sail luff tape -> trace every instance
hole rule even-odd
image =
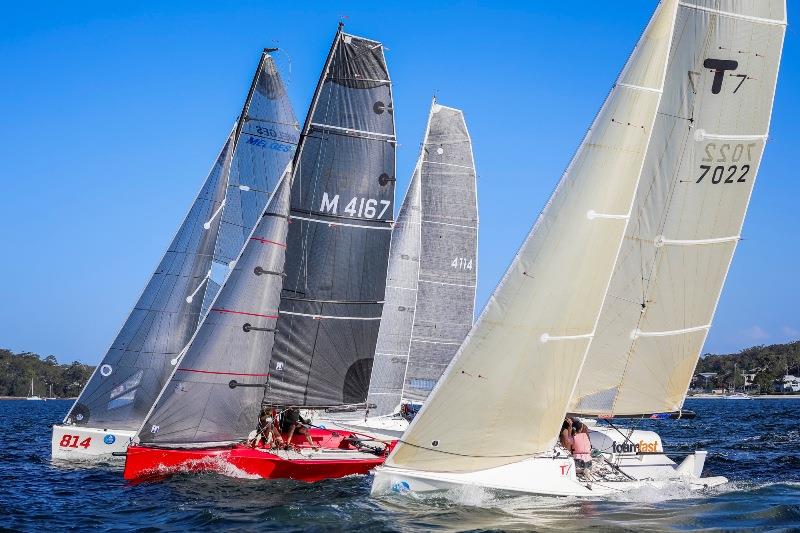
[[[769,19],[767,18],[752,16],[735,13],[698,5],[686,2],[679,2],[680,6],[716,14],[718,15],[759,23],[774,25],[780,25],[784,26],[787,24],[786,20]]]
[[[621,87],[629,88],[631,89],[657,93],[662,95],[663,91],[661,89],[649,87],[630,84],[621,83],[616,84]]]
[[[585,214],[589,220],[602,219],[615,219],[626,220],[630,218],[630,215],[626,214],[623,215],[619,214],[612,214],[598,213],[594,210],[590,210]]]
[[[707,132],[703,129],[699,129],[695,131],[695,140],[700,141],[707,139],[735,141],[764,140],[768,138],[768,134],[739,135],[741,134],[712,134]]]
[[[687,246],[717,244],[737,241],[741,239],[740,235],[725,237],[705,239],[690,240],[670,239],[665,238],[663,235],[659,235],[654,241],[655,246],[658,248],[662,247],[666,245]]]
[[[675,330],[646,332],[636,329],[631,332],[630,337],[634,340],[641,337],[661,337],[687,334],[710,329],[711,323],[706,325],[693,327]]]
[[[552,336],[547,333],[541,334],[540,340],[542,343],[546,343],[552,341],[570,340],[591,339],[594,337],[594,332],[591,333],[578,335]]]
[[[212,221],[214,220],[223,208],[225,204],[226,200],[226,199],[221,202],[221,203],[217,210],[214,212],[209,220],[203,224],[204,229],[209,230],[211,226]]]
[[[211,270],[209,270],[206,275],[196,288],[190,295],[186,297],[186,303],[192,303],[194,297],[198,292],[203,285],[210,279],[211,275]]]

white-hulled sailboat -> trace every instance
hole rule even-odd
[[[600,417],[636,415],[680,409],[712,317],[739,235],[767,135],[786,21],[784,1],[708,0],[665,0],[660,4],[565,175],[461,349],[429,399],[384,465],[376,470],[372,493],[400,490],[424,491],[471,485],[525,493],[595,497],[639,487],[681,482],[693,489],[723,483],[726,478],[702,478],[705,452],[695,452],[676,466],[664,453],[660,438],[654,432],[596,430],[590,435],[602,465],[578,476],[573,458],[556,443],[566,413]]]
[[[462,110],[441,105],[433,99],[418,161],[393,230],[387,277],[386,294],[365,409],[339,413],[323,412],[318,418],[320,424],[396,439],[401,435],[444,371],[473,324],[477,269],[478,220],[476,174],[471,141]]]
[[[34,390],[34,380],[33,377],[31,380],[31,384],[29,393],[27,397],[26,396],[26,400],[30,400],[35,401],[43,400],[43,398],[37,395],[35,395]]]
[[[348,433],[309,428],[312,445],[296,432],[288,448],[274,449],[248,439],[259,424],[260,411],[337,406],[362,402],[366,396],[383,304],[393,213],[396,139],[391,83],[381,42],[344,33],[339,26],[309,109],[298,149],[283,178],[199,328],[137,434],[138,443],[128,447],[124,475],[127,480],[182,471],[238,472],[250,477],[298,479],[308,481],[365,473],[385,460],[387,447],[380,443],[367,444]]]
[[[283,84],[270,54],[275,49],[264,49],[242,111],[207,177],[171,243],[119,333],[62,423],[53,427],[51,446],[53,459],[99,459],[125,450],[172,372],[177,361],[217,292],[225,272],[235,265],[233,261],[256,222],[293,154],[299,138],[299,127]]]

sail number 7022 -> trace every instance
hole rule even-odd
[[[379,200],[368,198],[364,198],[354,197],[343,207],[342,212],[352,217],[372,219],[375,218],[382,218],[391,202],[387,200]],[[329,213],[334,215],[338,215],[340,197],[337,193],[332,198],[324,191],[320,207],[320,213]]]
[[[723,144],[709,143],[705,146],[705,153],[702,159],[703,164],[699,165],[699,173],[695,183],[700,183],[706,178],[713,184],[719,184],[746,183],[746,177],[751,170],[752,156],[752,149],[758,145],[754,143]]]

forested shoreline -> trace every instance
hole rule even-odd
[[[77,396],[95,368],[77,361],[67,364],[60,364],[54,355],[43,356],[30,352],[15,353],[10,350],[0,348],[0,396],[11,396],[24,397],[29,394],[32,380],[35,394],[42,397],[49,396],[51,384],[54,398],[68,398]]]

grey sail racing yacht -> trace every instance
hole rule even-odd
[[[62,423],[52,428],[52,457],[59,459],[99,459],[125,450],[171,374],[179,357],[217,293],[226,273],[235,265],[234,260],[275,188],[298,143],[299,127],[282,81],[270,53],[275,49],[264,49],[241,113],[194,201],[158,266],[112,344]]]
[[[433,99],[418,161],[393,231],[387,278],[386,296],[365,408],[321,412],[316,419],[325,426],[354,430],[389,438],[398,438],[408,426],[408,422],[433,388],[468,333],[473,323],[477,274],[478,220],[476,174],[471,140],[462,110],[441,105]]]

